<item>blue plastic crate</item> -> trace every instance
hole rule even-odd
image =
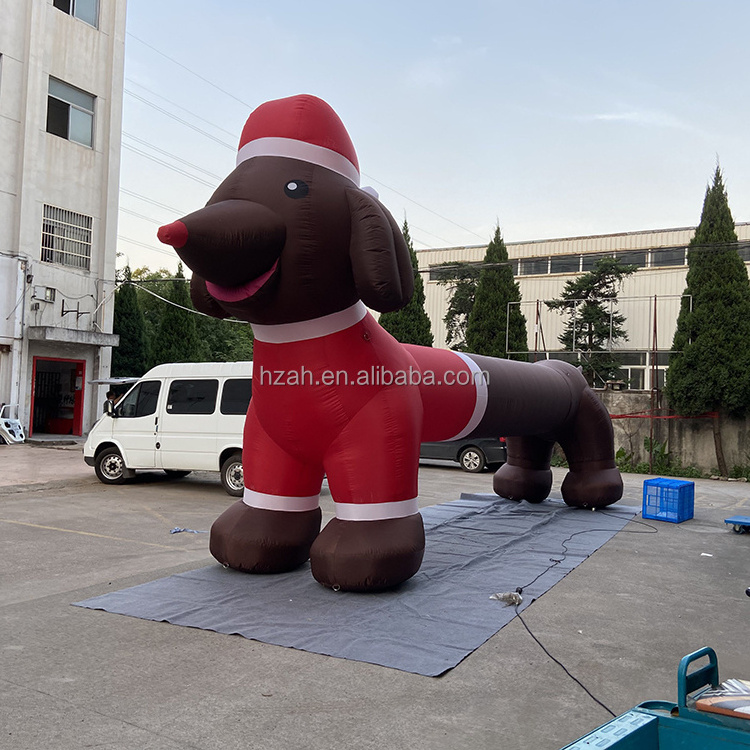
[[[694,510],[694,482],[690,481],[661,478],[644,480],[642,518],[679,523],[693,518]]]

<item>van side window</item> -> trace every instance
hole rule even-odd
[[[248,378],[246,379],[227,379],[223,387],[220,408],[221,413],[227,415],[245,415],[248,409],[252,393],[252,380]]]
[[[218,380],[174,380],[170,385],[166,409],[168,414],[211,414],[215,411],[218,389]]]
[[[160,381],[142,381],[133,388],[117,405],[117,412],[120,417],[129,418],[148,416],[154,414],[156,410],[160,388]]]

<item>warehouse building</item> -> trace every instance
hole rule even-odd
[[[558,339],[567,320],[560,313],[548,309],[543,301],[558,298],[566,282],[579,274],[593,269],[597,259],[605,256],[619,258],[623,263],[637,265],[638,271],[624,280],[615,309],[625,316],[628,339],[613,346],[623,364],[620,379],[631,389],[644,391],[663,384],[678,314],[686,283],[688,245],[695,232],[695,227],[544,240],[506,243],[510,262],[522,296],[520,307],[526,319],[528,346],[532,360],[550,357],[576,361],[581,354],[577,351],[563,351]],[[439,281],[443,277],[439,265],[450,263],[482,263],[487,245],[417,250],[419,269],[425,282],[426,310],[431,320],[435,346],[445,346],[446,331],[444,321],[450,294],[447,286]],[[750,263],[750,221],[736,224],[739,252],[746,264]]]
[[[0,0],[0,52],[0,403],[12,406],[31,435],[46,433],[82,435],[101,413],[101,388],[90,381],[109,376],[112,346],[119,340],[112,332],[125,35],[126,0],[52,0],[28,2]]]

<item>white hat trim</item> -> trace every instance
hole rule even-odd
[[[360,176],[356,167],[345,157],[339,153],[323,147],[303,141],[278,137],[266,137],[253,140],[247,143],[239,149],[237,157],[237,165],[249,159],[260,156],[276,156],[296,159],[319,165],[337,173],[351,180],[358,187],[360,183]]]

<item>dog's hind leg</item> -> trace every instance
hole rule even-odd
[[[602,403],[588,387],[582,394],[576,415],[556,437],[568,459],[569,471],[562,483],[561,490],[564,501],[571,506],[591,508],[604,507],[618,501],[622,495],[623,489],[622,478],[614,460],[614,443],[613,430],[609,414]]]
[[[493,484],[496,493],[504,497],[539,502],[547,496],[551,487],[550,459],[555,441],[560,444],[569,462],[570,471],[561,487],[566,504],[583,507],[602,507],[618,501],[622,494],[622,481],[614,460],[614,442],[611,421],[606,409],[589,387],[584,377],[577,368],[561,361],[552,360],[531,364],[472,355],[468,355],[486,375],[488,393],[486,412],[472,435],[477,436],[521,436],[508,438],[508,461],[496,473]]]
[[[553,479],[550,464],[554,442],[533,436],[523,436],[521,437],[506,437],[507,455],[506,463],[496,473],[493,479],[493,488],[498,495],[513,500],[526,500],[532,503],[541,502],[549,496]]]

